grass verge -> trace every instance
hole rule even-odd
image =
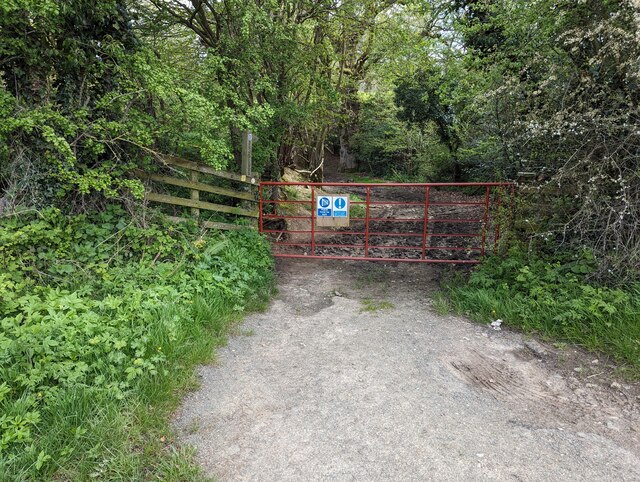
[[[613,288],[594,284],[586,281],[594,266],[593,261],[588,255],[562,257],[554,261],[529,257],[516,250],[512,250],[507,258],[490,258],[473,271],[468,280],[454,279],[444,283],[444,291],[452,308],[459,313],[468,315],[480,322],[489,322],[501,318],[504,324],[542,335],[546,339],[564,341],[612,356],[621,366],[621,371],[631,378],[640,379],[640,285]],[[444,310],[447,303],[440,300],[436,309]]]
[[[0,409],[0,480],[204,480],[203,475],[192,461],[192,454],[177,445],[167,421],[185,392],[195,386],[193,367],[210,359],[216,348],[224,343],[229,328],[247,311],[265,307],[272,287],[272,260],[266,243],[253,231],[201,233],[192,225],[154,224],[144,229],[134,226],[121,209],[112,206],[107,211],[87,216],[67,217],[54,210],[2,220],[0,235]]]

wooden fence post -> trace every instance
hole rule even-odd
[[[191,189],[191,200],[195,201],[199,201],[200,200],[200,196],[199,195],[200,191],[196,189]],[[198,182],[199,178],[198,172],[194,171],[191,171],[191,181],[194,182]],[[200,214],[200,210],[198,208],[192,207],[191,210],[193,216],[198,218]]]
[[[251,131],[245,130],[242,134],[241,162],[241,174],[251,178],[252,172],[252,147],[253,135]]]

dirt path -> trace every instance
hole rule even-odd
[[[218,364],[201,368],[202,387],[186,399],[174,421],[184,443],[196,446],[198,460],[209,474],[220,480],[282,481],[287,480],[580,480],[627,481],[640,480],[640,413],[637,386],[613,385],[569,366],[555,368],[560,359],[553,350],[505,330],[495,331],[454,316],[437,316],[429,301],[437,273],[434,266],[297,260],[278,262],[280,294],[267,312],[248,317],[237,336],[220,353]]]

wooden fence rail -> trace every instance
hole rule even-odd
[[[186,188],[190,190],[190,198],[186,198],[149,191],[145,195],[146,201],[191,208],[192,215],[199,217],[200,210],[204,210],[245,217],[255,220],[259,216],[258,211],[247,206],[249,202],[254,203],[258,202],[250,189],[257,184],[255,174],[241,174],[218,170],[195,162],[173,156],[163,156],[162,160],[166,165],[186,169],[190,173],[189,179],[174,177],[166,174],[148,173],[139,170],[135,173],[141,178],[159,183]],[[211,185],[200,181],[199,174],[204,174],[249,185],[247,190],[237,190],[230,188]],[[200,192],[210,193],[236,199],[242,200],[242,206],[232,206],[204,201],[200,199]],[[207,228],[228,229],[239,229],[238,225],[227,223],[208,221],[203,221],[202,226]],[[176,222],[188,221],[185,217],[169,217]]]

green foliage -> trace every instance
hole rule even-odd
[[[352,136],[352,146],[360,167],[371,173],[404,182],[409,179],[418,180],[438,180],[450,167],[451,157],[446,147],[440,144],[432,126],[426,126],[423,130],[398,118],[398,109],[394,104],[392,91],[361,95],[360,113],[357,133]]]
[[[264,123],[272,113],[268,105],[232,110],[228,105],[233,92],[221,85],[217,90],[210,86],[212,76],[226,74],[219,70],[219,57],[200,58],[198,49],[184,48],[193,37],[180,41],[168,40],[154,52],[145,42],[139,29],[134,31],[129,4],[120,0],[96,3],[83,0],[59,3],[12,0],[0,6],[0,170],[0,192],[10,207],[23,206],[74,206],[88,199],[87,195],[97,193],[112,198],[131,193],[135,197],[142,197],[143,185],[129,174],[135,168],[145,167],[155,151],[177,154],[202,160],[217,168],[226,168],[233,157],[232,145],[240,143],[230,135],[229,123],[243,129]],[[175,62],[177,43],[183,47],[179,62]]]
[[[470,314],[485,322],[500,318],[506,324],[537,332],[549,337],[569,341],[590,349],[604,352],[633,368],[636,375],[640,374],[640,289],[637,285],[624,288],[610,288],[596,285],[588,281],[588,276],[592,274],[597,266],[591,254],[555,256],[553,260],[527,255],[516,249],[512,249],[507,258],[493,258],[480,265],[471,275],[467,283],[453,282],[447,284],[446,291],[453,305],[458,311]]]
[[[463,2],[467,7],[461,17],[461,33],[473,46],[466,61],[483,81],[486,98],[484,120],[494,128],[485,130],[485,143],[501,147],[496,151],[503,160],[494,164],[504,172],[523,170],[536,173],[541,186],[528,200],[532,211],[543,214],[535,220],[547,232],[578,249],[586,245],[597,255],[599,266],[598,275],[603,279],[611,279],[610,272],[618,272],[629,280],[636,279],[640,247],[635,231],[640,211],[637,191],[640,186],[636,152],[640,141],[640,132],[636,128],[640,114],[639,77],[638,2],[602,0],[521,2],[500,0],[488,2]]]
[[[73,191],[84,194],[97,190],[113,197],[123,189],[132,190],[135,195],[141,195],[141,184],[122,175],[131,167],[134,145],[149,145],[151,141],[147,126],[150,117],[139,108],[130,111],[136,100],[128,87],[125,72],[129,65],[128,56],[138,48],[123,1],[116,0],[97,4],[83,0],[62,3],[45,1],[10,0],[0,6],[0,55],[3,61],[0,65],[0,146],[0,176],[14,204],[44,204]]]
[[[143,424],[162,425],[163,410],[143,422],[137,408],[151,403],[168,409],[174,390],[184,384],[192,365],[207,358],[213,345],[222,341],[227,323],[269,290],[272,262],[266,244],[255,231],[200,234],[193,227],[155,224],[143,229],[133,225],[120,208],[112,207],[101,213],[68,217],[53,209],[3,220],[0,235],[0,414],[0,477],[4,480],[34,480],[58,475],[63,478],[82,479],[89,477],[138,479],[148,470],[159,474],[178,459],[136,453],[135,444],[152,445],[157,431]],[[184,464],[175,478],[179,480],[192,469]]]

